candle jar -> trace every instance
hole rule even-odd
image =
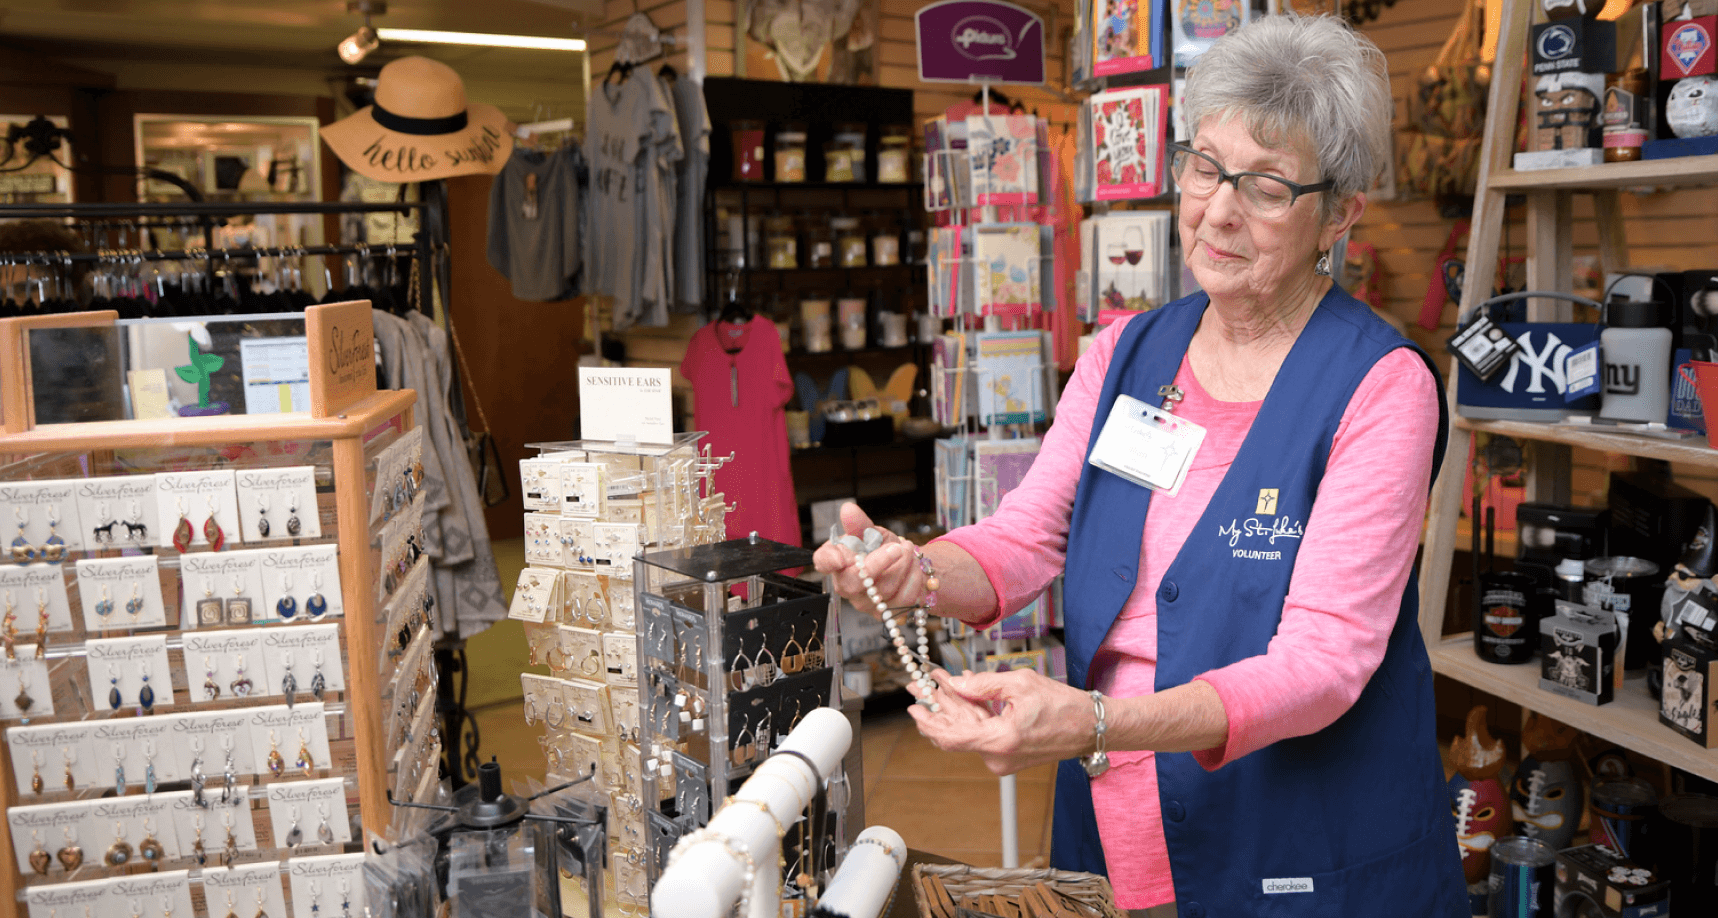
[[[733,123],[731,132],[733,161],[733,180],[737,182],[758,182],[764,180],[764,124],[756,121],[742,120]]]
[[[867,339],[866,318],[868,302],[865,297],[849,295],[838,300],[837,305],[840,327],[840,335],[843,348],[849,350],[861,350],[865,348]]]
[[[775,181],[779,183],[802,183],[806,181],[806,145],[807,137],[803,125],[789,124],[775,134]]]
[[[793,218],[779,215],[766,218],[766,246],[768,267],[775,269],[793,269],[798,267],[798,241]]]
[[[905,183],[909,181],[911,172],[910,168],[911,128],[907,125],[892,125],[885,128],[879,142],[877,169],[877,182],[882,183]]]
[[[808,215],[802,218],[806,240],[806,266],[815,269],[834,267],[834,235],[829,222]]]
[[[831,351],[833,347],[832,339],[831,302],[828,298],[818,297],[809,297],[800,301],[801,335],[804,348],[807,352],[820,353]]]
[[[900,264],[900,239],[898,233],[898,226],[892,218],[877,218],[873,220],[870,243],[871,247],[871,263],[876,266],[891,266]]]
[[[866,267],[867,263],[867,241],[858,218],[848,217],[839,217],[831,220],[830,225],[835,235],[836,260],[842,268]]]

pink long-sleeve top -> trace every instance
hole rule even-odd
[[[1350,708],[1382,659],[1416,553],[1439,421],[1438,393],[1432,376],[1415,352],[1399,348],[1379,361],[1358,386],[1339,426],[1282,609],[1260,608],[1256,614],[1281,617],[1267,652],[1199,675],[1221,696],[1229,728],[1225,745],[1193,753],[1206,770],[1215,769],[1278,740],[1315,733]],[[1019,610],[1064,569],[1068,524],[1096,407],[1124,319],[1103,330],[1078,362],[1033,467],[991,517],[945,536],[978,560],[999,599],[996,618]],[[1156,658],[1156,592],[1162,578],[1232,462],[1262,402],[1217,402],[1198,383],[1195,367],[1184,357],[1174,382],[1187,393],[1175,412],[1204,426],[1208,433],[1178,494],[1153,494],[1141,541],[1140,578],[1090,666],[1092,686],[1115,698],[1153,694]],[[1112,769],[1091,783],[1096,817],[1118,906],[1134,910],[1174,901],[1152,751],[1111,751]]]

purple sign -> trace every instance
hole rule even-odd
[[[1023,8],[997,0],[945,0],[920,9],[915,16],[920,81],[988,82],[1042,85],[1045,80],[1044,24],[1039,16]]]

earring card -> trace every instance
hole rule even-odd
[[[266,861],[257,863],[239,865],[219,870],[204,870],[202,878],[205,890],[205,902],[220,906],[208,910],[218,915],[225,914],[227,895],[231,894],[234,908],[245,914],[286,915],[280,862]],[[190,827],[187,822],[181,831],[189,831]]]
[[[290,621],[295,624],[328,617],[341,617],[344,612],[338,557],[338,547],[335,543],[267,549],[259,552],[261,576],[261,606],[256,611],[258,621],[282,621],[282,601],[291,598],[293,614]],[[321,615],[315,615],[312,606],[319,600],[324,610]]]
[[[56,792],[64,791],[68,765],[76,788],[92,787],[101,771],[96,766],[89,742],[91,730],[81,722],[10,727],[5,731],[17,792],[17,799],[25,800],[33,793],[30,786],[33,775],[40,773],[46,789]]]
[[[315,485],[316,466],[298,466],[285,468],[240,471],[236,473],[237,505],[243,541],[252,542],[267,540],[317,539],[322,537]],[[290,520],[298,520],[295,533]]]
[[[511,602],[508,618],[533,623],[542,623],[548,620],[549,613],[558,610],[561,604],[559,585],[561,571],[532,567],[527,567],[521,570]]]
[[[75,491],[79,482],[74,480],[11,481],[0,487],[0,525],[8,528],[7,543],[18,546],[18,539],[40,551],[51,544],[62,561],[66,552],[86,550],[85,530],[80,521],[79,505]],[[54,557],[42,558],[38,553],[37,560],[55,561]]]
[[[170,664],[164,635],[109,639],[89,639],[85,645],[92,703],[100,709],[111,708],[115,709],[138,705],[141,690],[145,684],[144,675],[148,676],[147,684],[154,696],[153,705],[163,706],[174,705]],[[121,704],[114,707],[110,700],[115,689]]]
[[[325,819],[333,838],[332,844],[343,844],[351,840],[343,778],[275,783],[267,786],[268,810],[273,848],[287,848],[286,840],[295,824],[302,840],[293,848],[322,846],[318,834]],[[298,818],[294,822],[294,810]]]
[[[300,699],[313,698],[312,683],[319,672],[325,681],[324,693],[344,692],[345,685],[338,623],[323,623],[298,627],[261,629],[264,663],[267,674],[266,694],[280,694],[283,681],[290,671],[297,683],[296,694]]]
[[[156,524],[160,545],[173,545],[173,535],[182,519],[188,523],[191,534],[188,545],[195,547],[212,548],[209,535],[217,530],[223,545],[244,542],[239,526],[235,473],[230,471],[165,472],[154,475],[158,511]],[[214,527],[208,524],[212,518]]]
[[[252,733],[250,709],[236,709],[227,711],[186,713],[173,715],[174,731],[179,740],[174,750],[178,758],[179,772],[188,779],[198,759],[211,791],[215,791],[218,784],[223,783],[230,751],[234,774],[242,778],[266,773],[266,760],[255,755],[257,742]],[[261,739],[266,752],[266,735]]]
[[[606,497],[604,467],[601,463],[566,462],[561,464],[558,470],[560,481],[561,499],[559,509],[562,514],[590,517],[603,517]]]
[[[38,624],[44,605],[47,613],[49,633],[73,630],[73,617],[66,584],[66,572],[63,565],[43,564],[24,565],[6,565],[0,568],[0,605],[9,600],[15,604],[20,632],[32,630]]]
[[[312,776],[329,767],[329,748],[323,703],[303,699],[290,708],[284,705],[248,709],[253,754],[262,767],[259,774],[270,774],[267,765],[270,750],[278,751],[284,762],[283,777]],[[301,743],[311,755],[310,775],[296,765]]]
[[[188,553],[180,557],[180,573],[184,606],[180,614],[186,628],[206,628],[229,623],[227,605],[229,600],[246,597],[260,601],[263,593],[263,577],[260,555],[254,551]],[[252,617],[262,610],[253,605],[251,612]],[[86,604],[90,601],[85,591]]]

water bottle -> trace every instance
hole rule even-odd
[[[1642,301],[1613,297],[1606,305],[1607,326],[1600,335],[1603,369],[1603,391],[1600,417],[1611,420],[1635,422],[1666,422],[1670,398],[1670,366],[1673,333],[1665,325],[1662,305],[1654,301]]]

